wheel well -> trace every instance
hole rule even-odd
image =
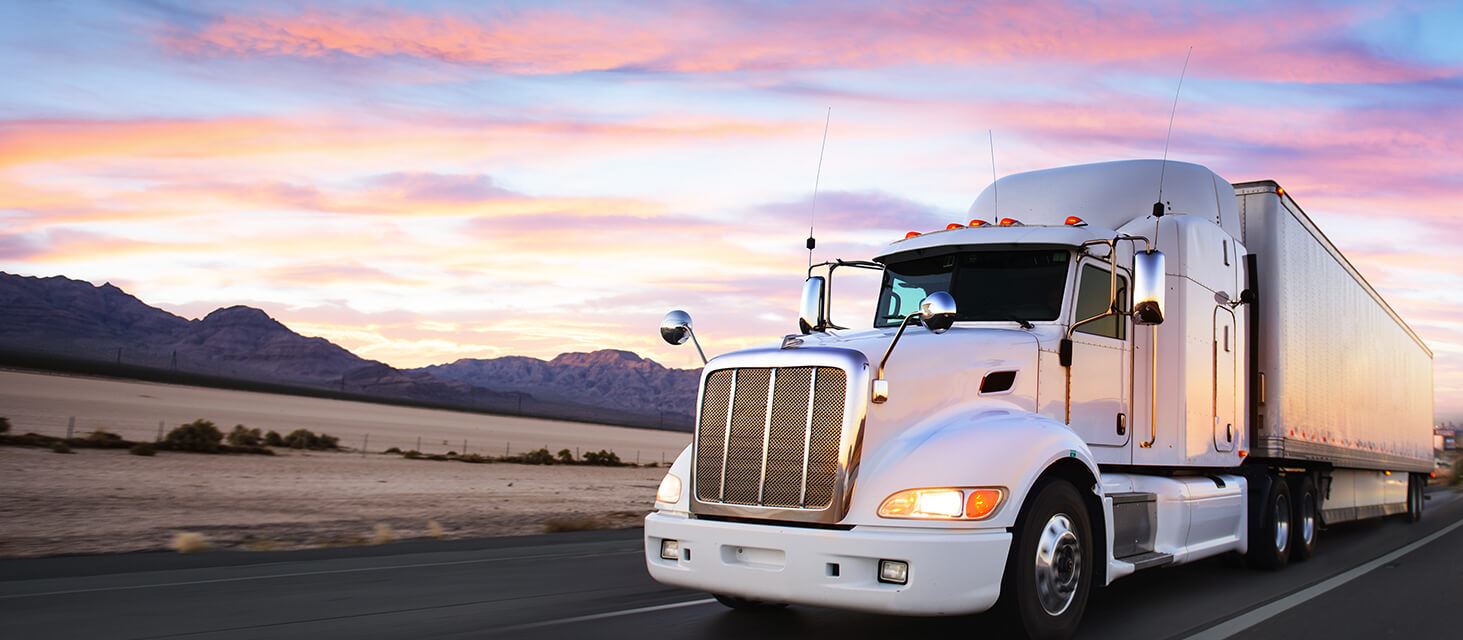
[[[1031,499],[1041,487],[1050,482],[1060,480],[1070,483],[1078,492],[1088,510],[1094,544],[1094,558],[1097,566],[1105,568],[1099,575],[1106,584],[1107,548],[1106,521],[1102,502],[1095,491],[1098,483],[1096,478],[1088,467],[1075,458],[1062,458],[1050,465],[1038,478],[1027,495],[1027,500]]]

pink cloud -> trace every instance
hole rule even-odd
[[[418,58],[485,67],[511,74],[546,74],[628,69],[692,73],[768,70],[889,67],[908,64],[989,65],[1017,62],[1079,62],[1086,65],[1121,64],[1130,70],[1173,72],[1177,56],[1191,45],[1199,52],[1194,74],[1279,82],[1408,82],[1456,75],[1460,69],[1393,59],[1345,37],[1346,29],[1371,18],[1360,10],[1307,4],[1278,8],[1241,8],[1225,11],[1200,6],[1121,9],[1076,2],[1045,1],[968,4],[889,3],[857,6],[674,7],[660,10],[603,6],[584,12],[538,9],[492,15],[462,15],[404,11],[267,13],[224,15],[197,29],[172,30],[161,38],[169,49],[184,55],[260,56],[308,59],[330,56]]]

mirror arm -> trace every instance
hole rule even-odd
[[[688,325],[686,328],[691,340],[697,351],[698,355],[703,360],[703,366],[709,363],[695,334],[693,329]]]
[[[878,365],[873,383],[873,389],[871,401],[876,404],[881,404],[888,400],[888,385],[884,375],[886,365],[905,330],[912,322],[920,318],[919,312],[909,315],[902,321]]]

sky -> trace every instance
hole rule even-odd
[[[992,176],[990,135],[998,174],[1076,163],[1161,156],[1178,73],[1193,48],[1173,127],[1170,158],[1205,164],[1233,182],[1273,178],[1283,186],[1434,350],[1438,413],[1463,418],[1463,99],[1463,6],[1455,2],[1167,3],[1163,2],[795,3],[149,2],[10,2],[0,13],[0,270],[114,283],[149,303],[190,318],[233,303],[258,306],[293,328],[400,367],[466,358],[623,348],[680,368],[699,365],[693,352],[660,343],[655,327],[667,309],[687,309],[708,352],[719,352],[766,342],[794,330],[815,177],[819,258],[869,258],[905,232],[957,223]],[[873,304],[850,287],[839,301],[867,317]]]

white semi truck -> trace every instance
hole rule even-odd
[[[836,261],[813,267],[805,283],[799,331],[771,345],[717,356],[703,370],[694,443],[672,464],[645,524],[646,565],[656,581],[713,593],[726,606],[749,610],[794,603],[903,615],[961,615],[1000,606],[1033,638],[1069,637],[1078,627],[1090,590],[1131,574],[1236,551],[1266,570],[1310,558],[1325,524],[1390,515],[1419,518],[1426,475],[1431,469],[1432,353],[1274,181],[1231,184],[1202,165],[1140,159],[1069,167],[1005,176],[977,197],[967,221],[897,240],[871,262]],[[871,330],[843,330],[829,316],[832,277],[843,268],[877,268],[883,275]],[[689,315],[668,314],[661,335],[675,345],[694,338]]]

